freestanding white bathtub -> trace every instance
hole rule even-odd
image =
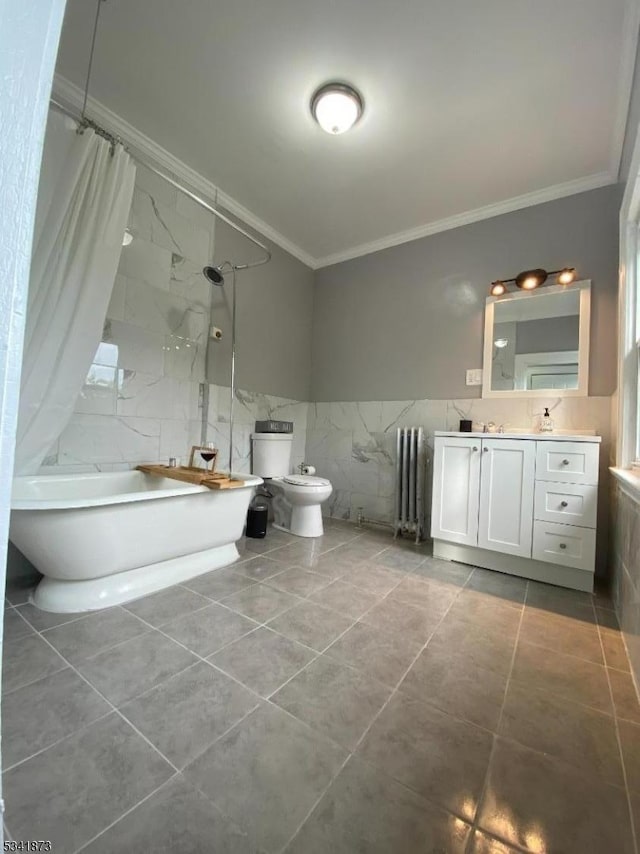
[[[215,490],[132,471],[116,473],[17,477],[13,485],[10,539],[44,576],[33,594],[33,604],[44,610],[63,613],[97,609],[129,601],[234,562],[239,556],[235,543],[242,535],[249,502],[262,479],[242,474],[246,486],[224,490]]]

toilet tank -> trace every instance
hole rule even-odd
[[[252,473],[264,478],[282,477],[290,474],[291,459],[293,438],[292,434],[274,433],[255,433],[251,434],[252,442]]]

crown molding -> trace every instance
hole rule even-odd
[[[616,125],[613,138],[610,171],[598,173],[555,185],[438,220],[319,258],[315,258],[274,229],[234,199],[101,103],[90,97],[87,104],[87,114],[107,130],[122,138],[134,155],[138,153],[166,170],[212,202],[217,199],[217,203],[254,230],[283,249],[313,270],[346,261],[408,242],[526,208],[616,183],[624,139],[640,24],[640,0],[628,0],[625,21],[627,35],[621,57],[620,83]],[[55,75],[52,95],[67,108],[79,112],[83,96],[82,90],[61,75]]]
[[[207,179],[159,145],[117,114],[95,99],[88,97],[86,114],[107,131],[121,138],[130,150],[134,158],[138,153],[143,161],[146,158],[166,170],[212,203],[216,203],[241,221],[312,269],[317,267],[316,259],[297,246]],[[70,110],[79,113],[83,100],[83,91],[66,78],[56,74],[53,81],[52,97]]]
[[[330,255],[316,259],[316,269],[335,264],[435,234],[540,204],[605,186],[616,182],[617,176],[608,172],[602,172],[596,174],[555,185],[458,214],[398,233]]]
[[[640,28],[640,0],[627,0],[624,12],[622,42],[619,65],[618,91],[614,126],[612,132],[612,142],[610,160],[610,172],[618,179],[619,175],[628,119],[638,47]]]

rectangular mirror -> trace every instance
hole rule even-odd
[[[588,391],[589,330],[590,326],[590,281],[585,280],[565,286],[550,286],[527,292],[508,293],[500,297],[488,297],[486,302],[483,374],[483,397],[543,397],[586,396]]]

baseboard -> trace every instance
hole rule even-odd
[[[489,569],[507,574],[581,591],[592,592],[594,576],[592,572],[548,563],[537,560],[508,555],[475,547],[462,545],[434,539],[433,544],[433,553],[434,557]]]

